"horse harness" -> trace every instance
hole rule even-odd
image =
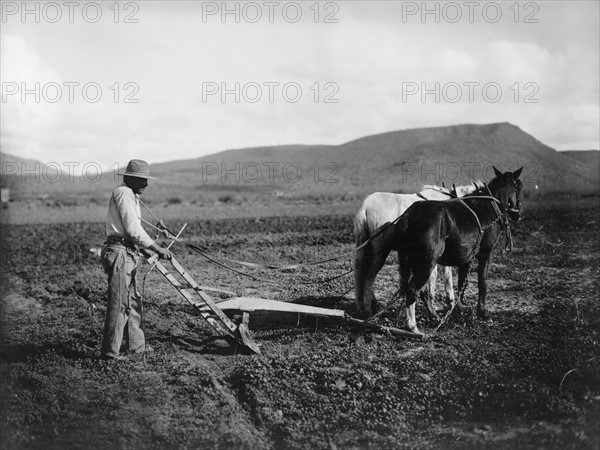
[[[488,196],[474,196],[468,198],[477,198],[490,200],[496,216],[494,220],[484,227],[482,227],[479,219],[474,210],[470,207],[460,198],[454,199],[457,200],[471,212],[476,220],[479,228],[479,234],[477,242],[474,248],[467,272],[470,272],[472,266],[476,256],[479,251],[480,245],[485,231],[499,221],[501,221],[506,231],[506,238],[505,251],[512,251],[512,237],[509,222],[507,218],[500,210],[498,206],[499,201],[492,195],[486,183],[485,185],[490,195]],[[437,326],[436,331],[445,323],[452,313],[457,303],[461,301],[464,305],[464,296],[468,283],[468,278],[465,278],[463,285],[459,287],[458,299],[450,308]]]
[[[505,250],[511,252],[513,246],[510,226],[507,217],[502,213],[497,204],[501,202],[492,195],[486,182],[482,185],[487,189],[489,196],[473,196],[467,197],[473,199],[485,199],[491,201],[496,217],[492,222],[484,227],[483,228],[480,221],[474,210],[465,203],[463,199],[457,196],[455,186],[453,191],[447,192],[440,190],[438,192],[448,195],[453,200],[460,202],[473,216],[478,226],[480,237],[477,248],[485,231],[497,222],[502,220],[506,235],[506,239]],[[415,195],[426,201],[432,201],[427,198],[420,192]],[[476,188],[480,187],[474,182]]]
[[[480,236],[476,248],[478,247],[483,237],[484,232],[496,223],[500,221],[505,230],[506,237],[505,250],[508,252],[512,251],[513,242],[512,241],[512,236],[509,221],[505,214],[502,213],[498,206],[499,200],[494,197],[489,190],[489,188],[486,183],[485,185],[490,195],[488,196],[473,196],[467,198],[474,199],[483,199],[491,201],[492,207],[496,215],[496,218],[486,226],[482,227],[479,218],[473,209],[466,204],[462,198],[454,199],[458,201],[472,214],[476,221],[479,229]]]

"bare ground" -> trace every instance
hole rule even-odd
[[[139,283],[145,294],[147,336],[155,352],[116,363],[98,360],[106,291],[105,278],[89,247],[102,244],[102,224],[2,225],[1,436],[1,449],[185,448],[318,449],[351,448],[545,448],[600,449],[599,269],[598,198],[532,204],[524,221],[514,227],[515,250],[511,253],[498,253],[490,273],[489,305],[494,321],[490,324],[477,321],[471,312],[476,293],[473,273],[466,296],[471,304],[438,331],[421,319],[428,338],[421,341],[395,338],[348,325],[307,318],[255,315],[249,321],[254,339],[262,345],[262,355],[253,355],[215,336],[201,318],[155,270],[145,277],[148,266],[142,266]],[[242,218],[190,222],[186,231],[188,238],[219,258],[285,263],[320,259],[353,249],[350,215]],[[354,311],[351,275],[326,281],[351,269],[350,258],[288,272],[251,271],[261,282],[222,269],[178,246],[174,254],[204,284],[235,289],[236,293]],[[376,293],[384,304],[393,296],[397,282],[395,258],[391,257],[379,276]],[[401,305],[390,302],[381,323],[395,324]],[[168,223],[173,229],[183,224],[181,220]],[[421,304],[417,316],[425,317]]]

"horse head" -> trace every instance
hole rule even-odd
[[[493,167],[496,176],[489,184],[489,188],[492,195],[500,201],[502,212],[507,215],[511,220],[516,221],[520,220],[523,216],[522,205],[522,190],[523,184],[519,177],[522,171],[522,167],[513,172],[508,171],[504,173]]]

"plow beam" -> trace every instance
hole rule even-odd
[[[379,325],[368,321],[354,318],[348,315],[342,310],[317,307],[273,300],[259,298],[245,297],[237,297],[217,303],[222,310],[236,310],[245,313],[257,312],[262,311],[266,312],[295,313],[308,315],[318,317],[324,317],[338,319],[356,325],[364,326],[377,331],[403,337],[422,339],[423,335],[401,329]],[[201,308],[208,312],[207,306]]]

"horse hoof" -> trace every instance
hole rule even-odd
[[[417,335],[424,336],[424,334],[416,327],[412,328],[410,328],[409,331]]]
[[[359,318],[365,319],[371,316],[363,309],[359,309],[358,311],[357,309],[356,316]]]
[[[483,310],[478,310],[477,313],[478,317],[482,320],[488,322],[488,323],[493,321],[487,311]]]
[[[416,324],[407,324],[406,327],[407,330],[415,334],[422,335],[424,334],[418,329],[418,328]]]

